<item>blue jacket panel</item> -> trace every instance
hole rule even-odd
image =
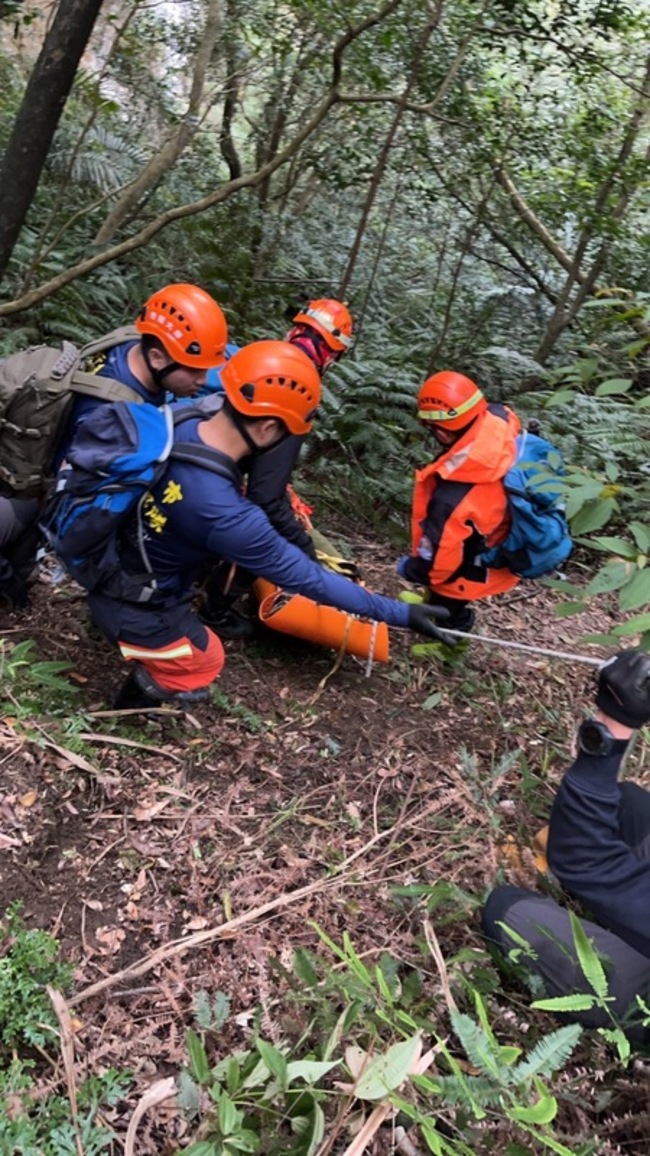
[[[598,759],[581,752],[560,785],[551,813],[548,854],[551,869],[568,891],[584,903],[597,921],[642,954],[650,958],[650,929],[648,921],[650,906],[650,862],[640,859],[620,837],[618,820],[620,801],[620,792],[617,775],[621,760],[620,754]]]
[[[172,600],[183,596],[198,578],[205,564],[216,559],[224,559],[269,580],[291,593],[301,593],[319,602],[396,626],[407,627],[409,609],[407,605],[380,595],[371,594],[362,587],[325,569],[311,560],[297,547],[287,542],[275,531],[264,512],[243,496],[231,480],[219,477],[194,465],[172,460],[160,482],[155,486],[143,509],[147,556],[159,585],[162,600]],[[182,441],[203,444],[197,433],[198,418],[182,424]],[[122,557],[128,569],[130,552],[128,546]]]
[[[104,376],[119,381],[133,390],[148,403],[158,407],[163,405],[165,400],[165,390],[161,389],[156,393],[152,393],[134,376],[129,368],[127,358],[129,350],[137,343],[132,341],[116,346],[107,353],[103,364],[97,372],[97,376]],[[74,401],[66,423],[65,430],[58,448],[54,467],[58,469],[65,456],[79,425],[89,417],[97,408],[106,404],[102,399],[79,395]]]

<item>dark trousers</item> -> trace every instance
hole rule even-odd
[[[541,978],[547,997],[591,992],[578,961],[567,911],[549,897],[514,886],[500,886],[491,893],[482,912],[482,925],[485,936],[501,952]],[[637,993],[647,1002],[650,998],[650,959],[642,955],[617,936],[588,920],[580,919],[581,925],[601,958],[608,978],[608,995],[614,998],[608,1006],[617,1020],[623,1021],[627,1036],[636,1043],[650,1044],[650,1030],[640,1026],[643,1015],[636,1002]],[[634,783],[622,783],[619,817],[619,836],[641,860],[650,860],[650,793]],[[572,1013],[567,1017],[589,1027],[613,1026],[605,1010],[594,1009]],[[529,945],[526,951],[506,932],[509,927]]]
[[[36,550],[40,539],[40,533],[36,522],[41,508],[37,499],[23,499],[0,495],[0,551],[15,571],[21,574],[28,574],[35,563]]]

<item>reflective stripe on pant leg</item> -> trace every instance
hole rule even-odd
[[[118,643],[122,656],[128,661],[137,661],[141,663],[160,687],[171,692],[194,690],[208,685],[217,678],[224,666],[225,654],[221,641],[213,631],[205,628],[205,646],[201,647],[185,636],[163,647],[149,648],[124,641]]]

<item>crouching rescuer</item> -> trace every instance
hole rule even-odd
[[[417,416],[422,426],[431,433],[439,449],[437,457],[416,475],[412,511],[412,554],[401,558],[396,569],[403,579],[426,589],[431,602],[450,610],[449,628],[469,632],[474,624],[473,602],[512,589],[520,578],[506,567],[492,568],[482,555],[505,538],[510,523],[507,495],[502,481],[515,460],[520,423],[513,411],[503,404],[489,403],[474,381],[454,371],[441,371],[426,380],[419,391]]]
[[[448,636],[435,625],[447,619],[447,611],[433,606],[409,605],[368,591],[341,575],[328,571],[278,534],[262,509],[243,496],[237,464],[248,455],[260,456],[291,436],[309,433],[321,398],[320,376],[311,359],[300,349],[284,341],[259,341],[239,349],[223,368],[224,406],[210,418],[197,411],[175,426],[173,449],[151,488],[120,527],[118,547],[122,593],[99,582],[89,591],[88,602],[93,621],[131,665],[131,671],[114,704],[118,709],[150,707],[164,703],[190,704],[208,697],[208,687],[224,667],[224,649],[216,632],[199,620],[191,605],[195,588],[207,565],[222,560],[264,577],[289,593],[302,593],[313,600],[361,616],[449,642]],[[138,575],[146,579],[146,602],[137,592]],[[124,596],[132,575],[134,594]],[[218,470],[206,463],[212,458],[220,465]]]

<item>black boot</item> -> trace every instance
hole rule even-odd
[[[156,708],[167,704],[185,709],[210,698],[209,687],[204,687],[189,691],[171,691],[159,686],[144,667],[140,663],[135,663],[114,701],[113,707],[118,710]]]
[[[228,640],[250,638],[255,630],[256,620],[247,616],[234,607],[236,599],[222,595],[218,597],[207,597],[199,613],[200,620],[214,631],[220,638]]]

